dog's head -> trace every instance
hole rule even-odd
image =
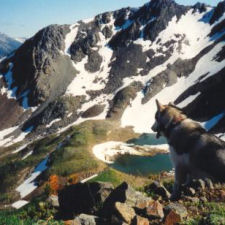
[[[152,130],[157,133],[156,137],[158,138],[162,135],[166,136],[166,134],[169,128],[170,127],[179,123],[188,117],[177,107],[171,103],[170,103],[167,105],[162,105],[157,99],[156,101],[157,107],[157,111],[155,115],[155,122],[153,126],[152,125]]]

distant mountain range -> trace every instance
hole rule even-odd
[[[14,39],[6,35],[7,34],[0,33],[0,57],[2,57],[6,56],[13,51],[19,47],[24,41],[24,39]]]

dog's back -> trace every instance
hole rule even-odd
[[[177,128],[171,130],[170,144],[172,145],[177,156],[184,154],[188,157],[188,168],[190,173],[192,177],[208,177],[216,181],[225,182],[225,142],[224,142],[215,136],[207,132],[197,123],[186,118]]]

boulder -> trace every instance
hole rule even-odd
[[[127,205],[126,203],[116,202],[115,205],[115,209],[117,214],[121,219],[129,224],[131,223],[131,222],[135,216],[136,215],[134,209]]]
[[[48,199],[48,200],[53,207],[59,207],[59,205],[58,196],[56,195],[50,195]]]
[[[168,215],[166,216],[164,225],[173,225],[177,224],[181,222],[181,216],[175,212],[174,211],[170,211]]]
[[[105,217],[111,217],[115,212],[115,203],[118,202],[125,203],[129,206],[131,207],[135,207],[139,201],[143,200],[147,198],[141,193],[136,191],[125,182],[124,182],[111,192],[111,193],[105,201],[101,210],[100,214]]]
[[[93,214],[98,211],[100,207],[111,192],[113,190],[113,186],[111,184],[107,183],[94,182],[92,183],[80,183],[68,186],[63,189],[59,194],[59,204],[61,213],[67,218],[71,218],[74,214],[86,213],[87,214]]]
[[[136,215],[132,222],[132,225],[149,225],[150,224],[148,219],[137,215],[137,217]]]
[[[148,197],[144,198],[146,199],[139,199],[137,202],[135,207],[139,209],[144,209],[148,207],[152,202],[153,201],[152,198]]]
[[[147,187],[146,186],[146,191],[153,192],[158,195],[165,199],[169,199],[171,196],[170,192],[159,182],[155,181],[154,182]]]
[[[79,216],[75,217],[75,218],[72,224],[77,225],[96,225],[96,219],[97,217],[92,215],[80,214]]]
[[[92,215],[85,214],[81,214],[77,216],[76,216],[72,222],[72,225],[109,225],[110,223],[110,222],[96,216]],[[121,225],[123,224],[121,223],[120,223]]]
[[[179,203],[173,203],[175,202],[171,203],[165,207],[165,212],[169,213],[168,214],[172,211],[178,215],[181,217],[179,218],[183,218],[187,217],[188,213],[186,207]]]
[[[164,216],[163,208],[162,204],[158,201],[154,201],[147,207],[146,211],[147,215],[151,218],[163,218]]]

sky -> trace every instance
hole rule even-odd
[[[90,18],[98,14],[106,11],[110,11],[118,9],[129,6],[132,7],[139,7],[150,0],[0,0],[0,32],[4,33],[14,38],[23,37],[27,38],[33,36],[37,31],[46,26],[50,24],[70,24],[74,23],[79,20],[84,19]],[[197,0],[176,0],[176,2],[180,4],[191,5],[195,4]],[[221,0],[198,0],[210,5],[215,5]]]

